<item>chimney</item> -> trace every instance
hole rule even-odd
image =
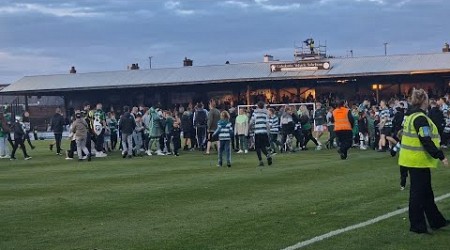
[[[271,55],[266,54],[265,56],[264,54],[264,61],[265,63],[273,61],[273,56]]]
[[[189,59],[186,57],[185,58],[183,61],[183,66],[186,67],[193,66],[193,60]]]
[[[449,53],[450,51],[450,47],[448,43],[445,43],[443,49],[441,50],[445,53]]]
[[[69,73],[72,74],[76,74],[77,71],[76,70],[74,66],[72,66]]]
[[[139,66],[138,63],[133,63],[130,68],[130,70],[139,70]]]

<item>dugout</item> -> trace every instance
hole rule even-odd
[[[178,68],[148,69],[114,71],[108,72],[75,73],[33,76],[26,76],[1,90],[0,95],[7,95],[31,97],[54,96],[63,97],[66,110],[77,108],[87,101],[93,104],[100,102],[104,104],[105,109],[112,107],[117,108],[126,105],[152,105],[159,104],[165,107],[193,102],[206,101],[210,98],[215,98],[233,105],[252,103],[261,99],[274,103],[309,101],[308,97],[331,93],[347,98],[369,95],[379,99],[396,95],[404,95],[416,87],[427,89],[432,95],[439,96],[449,91],[450,79],[450,53],[436,53],[434,54],[420,54],[339,58],[323,58],[304,61],[268,61],[257,63],[248,63],[202,66],[186,66]]]

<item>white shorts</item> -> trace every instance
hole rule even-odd
[[[322,125],[317,125],[316,127],[315,125],[315,130],[313,131],[320,132],[324,132],[326,130],[326,126]]]

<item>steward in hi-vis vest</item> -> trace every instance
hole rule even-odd
[[[414,89],[411,98],[411,109],[406,114],[403,129],[403,133],[398,164],[409,172],[410,178],[409,218],[410,224],[410,231],[421,234],[428,233],[426,220],[433,230],[447,226],[450,222],[445,219],[438,209],[434,201],[434,196],[431,183],[431,173],[430,168],[437,168],[440,159],[444,165],[448,166],[448,161],[441,149],[439,149],[440,141],[439,132],[436,126],[423,110],[428,110],[428,94],[422,89],[418,90]]]
[[[438,150],[440,143],[439,131],[434,123],[421,111],[406,116],[404,123],[402,142],[399,158],[399,165],[414,168],[436,168],[439,162],[439,158],[445,158],[441,150]],[[428,144],[429,150],[433,153],[434,157],[424,148],[419,137],[424,138],[429,137]],[[417,131],[414,125],[416,120],[423,123],[426,122],[428,126],[419,127]],[[420,120],[416,119],[420,117]]]
[[[332,122],[334,122],[334,129],[336,136],[338,140],[338,147],[339,145],[338,153],[340,154],[340,158],[343,160],[347,159],[348,155],[347,154],[348,150],[352,147],[352,139],[353,135],[352,133],[352,129],[354,125],[354,119],[349,109],[345,107],[345,101],[340,101],[337,108],[333,111]]]

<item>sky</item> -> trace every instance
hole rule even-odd
[[[151,60],[152,68],[168,68],[181,67],[184,57],[194,60],[194,66],[224,64],[227,60],[231,63],[262,62],[264,54],[270,54],[281,60],[293,60],[294,46],[312,36],[317,43],[327,44],[329,55],[346,57],[351,49],[354,56],[384,55],[384,43],[388,43],[387,54],[440,53],[445,42],[450,42],[450,34],[448,30],[450,7],[447,0],[254,0],[179,0],[162,1],[150,0],[84,0],[74,1],[52,0],[0,0],[0,83],[12,83],[27,75],[67,74],[73,65],[79,73],[120,70],[126,70],[128,65],[139,63],[141,69],[149,69]]]

